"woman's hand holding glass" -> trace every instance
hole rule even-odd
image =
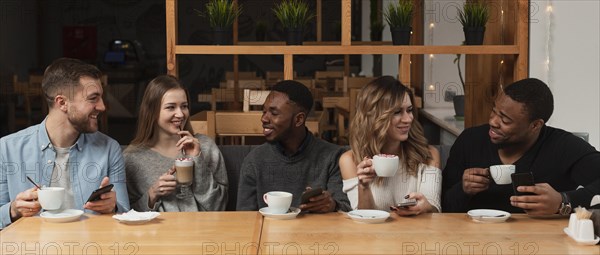
[[[159,179],[150,187],[148,191],[149,199],[149,207],[153,209],[154,205],[159,198],[165,196],[172,194],[175,190],[177,185],[176,178],[174,175],[175,171],[175,167],[173,165],[169,170],[159,177]]]

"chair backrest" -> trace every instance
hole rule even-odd
[[[256,76],[256,72],[238,72],[238,78],[239,80],[244,79],[260,79]],[[225,80],[234,80],[234,72],[230,71],[227,71],[225,74]]]
[[[230,102],[234,102],[235,100],[235,93],[236,91],[232,88],[212,88],[211,91],[211,110],[216,112],[217,108],[217,103]],[[238,93],[238,98],[240,98],[239,95]]]
[[[335,83],[335,91],[342,91],[346,92],[350,90],[351,89],[360,89],[374,79],[374,77],[352,77],[344,76],[343,80],[336,80]]]
[[[250,106],[257,105],[258,105],[262,106],[270,92],[269,90],[256,90],[244,89],[243,102],[243,111],[246,112],[250,111]]]
[[[266,88],[265,81],[266,80],[260,79],[247,79],[241,80],[241,78],[238,82],[238,89],[249,89],[262,90]],[[227,80],[225,84],[225,88],[227,88],[231,89],[235,88],[234,82],[236,82],[233,80]]]
[[[342,79],[344,75],[344,71],[315,71],[315,79],[328,79],[332,78],[337,79]]]
[[[312,89],[315,87],[314,83],[315,83],[314,79],[306,78],[302,78],[304,79],[293,79],[296,81],[302,84],[307,87],[307,88]]]

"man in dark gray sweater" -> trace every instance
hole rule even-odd
[[[242,164],[240,178],[237,201],[237,210],[257,210],[268,205],[263,200],[263,194],[272,191],[285,191],[293,194],[292,207],[298,207],[304,211],[324,213],[340,210],[347,211],[351,209],[346,194],[342,192],[342,182],[338,162],[340,155],[344,152],[343,148],[314,137],[304,125],[313,103],[312,93],[301,83],[289,80],[285,80],[278,83],[273,87],[263,106],[263,114],[261,120],[263,124],[263,130],[267,143],[256,148],[247,155]],[[307,187],[314,188],[324,188],[322,193],[310,199],[309,203],[301,204],[301,196]]]

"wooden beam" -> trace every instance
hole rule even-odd
[[[293,80],[294,76],[293,78],[293,55],[291,54],[285,54],[284,57],[284,79],[287,80]]]
[[[182,54],[229,55],[233,54],[248,55],[284,55],[288,54],[297,55],[344,55],[348,54],[353,55],[382,54],[456,54],[481,55],[508,54],[519,54],[519,48],[515,45],[496,45],[474,46],[426,46],[420,45],[400,46],[382,45],[378,46],[366,45],[356,45],[340,46],[330,45],[308,46],[270,46],[264,45],[260,46],[238,45],[227,46],[221,45],[177,45],[175,48],[175,54]]]
[[[351,10],[352,12],[351,4],[351,0],[342,0],[341,7],[342,30],[341,31],[342,38],[341,45],[346,46],[352,45],[351,44]]]
[[[514,82],[529,77],[528,55],[529,41],[529,0],[518,0],[517,13],[518,15],[516,20],[515,43],[518,48],[519,53],[516,57],[516,61],[514,67]]]
[[[166,57],[167,61],[166,65],[167,69],[167,73],[174,76],[178,77],[177,66],[176,54],[177,46],[177,7],[177,0],[166,0],[166,48]]]
[[[320,42],[321,40],[322,42],[322,15],[323,17],[322,10],[322,0],[317,0],[316,3],[316,27],[317,35],[316,33],[317,38],[316,40]]]
[[[402,54],[404,55],[399,55],[399,79],[401,83],[410,88],[412,87],[411,82],[411,63],[410,65],[411,55],[409,54]]]

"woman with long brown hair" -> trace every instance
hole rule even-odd
[[[227,189],[228,183],[226,171],[222,155],[213,140],[207,136],[194,133],[188,120],[190,116],[187,91],[174,76],[163,75],[155,78],[147,86],[140,108],[136,135],[124,153],[129,196],[132,209],[140,211],[207,211],[224,210],[227,203]],[[175,160],[182,157],[189,158],[194,162],[193,179],[190,192],[183,194],[177,194],[176,170],[174,166]]]
[[[350,124],[349,137],[351,150],[341,156],[339,162],[343,180],[343,189],[347,194],[353,209],[366,209],[391,210],[403,216],[440,211],[441,173],[439,166],[439,152],[433,147],[428,145],[421,126],[416,119],[417,113],[413,103],[414,99],[411,91],[392,76],[384,76],[374,80],[363,87],[358,96],[356,104],[356,113]],[[377,176],[373,164],[372,156],[383,154],[399,157],[399,166],[394,176],[388,177]],[[408,200],[416,200],[416,205],[399,207],[395,205]]]

